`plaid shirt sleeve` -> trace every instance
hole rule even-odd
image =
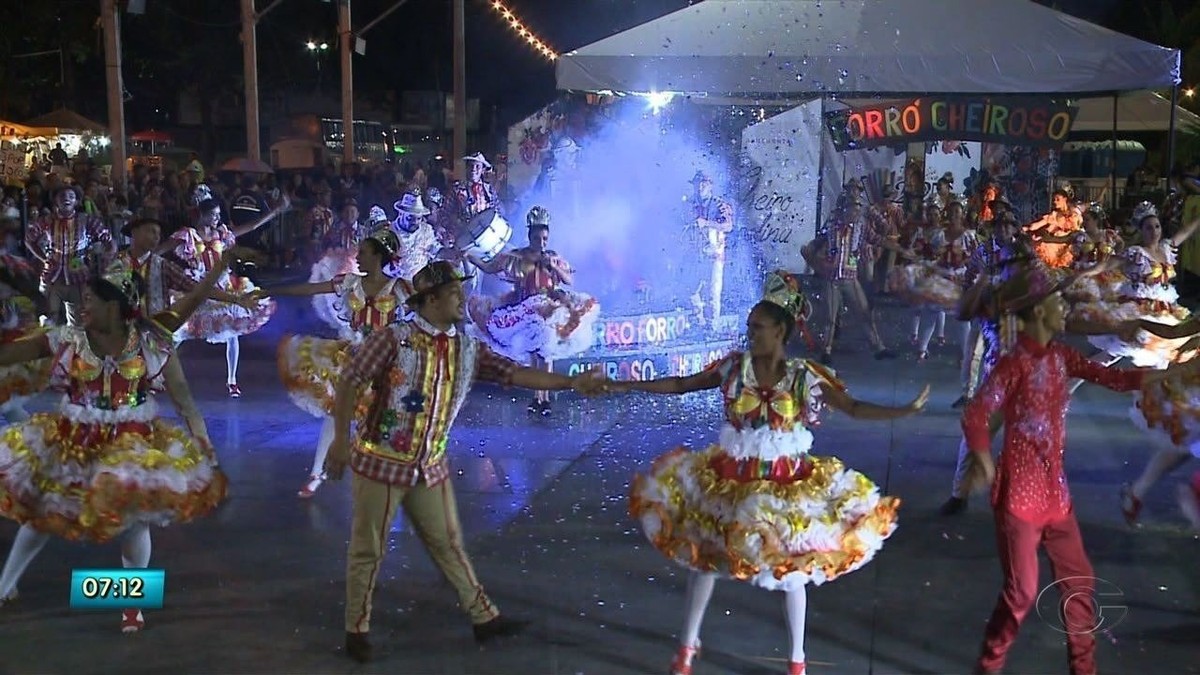
[[[170,290],[182,293],[188,293],[192,291],[197,284],[197,282],[187,275],[185,271],[179,266],[169,260],[162,260],[162,270],[164,285]]]
[[[516,363],[504,357],[498,355],[485,344],[480,343],[478,355],[476,360],[475,379],[481,381],[489,382],[506,386],[511,385],[513,374],[520,366]]]
[[[354,354],[345,368],[343,377],[347,377],[357,387],[361,387],[379,376],[395,359],[398,353],[398,344],[393,330],[387,329],[372,332]]]

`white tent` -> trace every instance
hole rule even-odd
[[[707,0],[563,55],[557,62],[557,86],[562,91],[671,92],[718,95],[875,94],[1104,93],[1176,86],[1179,82],[1180,52],[1129,37],[1025,0],[824,0]]]
[[[1171,104],[1169,100],[1151,91],[1138,91],[1121,94],[1117,99],[1116,130],[1123,132],[1145,132],[1166,131],[1170,130]],[[1113,97],[1106,97],[1077,100],[1079,109],[1071,129],[1074,132],[1091,132],[1112,131],[1114,127]],[[1176,105],[1176,128],[1186,129],[1200,124],[1200,116]]]

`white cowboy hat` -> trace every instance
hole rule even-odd
[[[432,213],[424,204],[420,195],[412,193],[408,193],[403,196],[402,200],[398,201],[393,205],[398,214],[416,216],[425,216]]]
[[[473,154],[462,158],[465,162],[474,162],[483,165],[485,169],[491,169],[492,166],[480,151]]]

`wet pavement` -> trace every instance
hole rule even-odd
[[[526,393],[481,387],[473,393],[452,434],[451,457],[463,524],[478,573],[505,612],[535,621],[528,634],[487,650],[475,647],[465,618],[404,519],[397,519],[377,595],[373,633],[378,659],[360,667],[341,653],[345,552],[349,529],[348,484],[328,482],[310,502],[295,497],[307,474],[319,423],[289,404],[275,373],[274,347],[282,331],[308,321],[301,303],[283,303],[279,318],[242,343],[241,400],[225,397],[223,347],[189,343],[182,350],[185,366],[231,482],[230,499],[215,515],[198,523],[155,531],[152,567],[166,569],[166,607],[147,613],[148,629],[135,636],[120,635],[118,614],[69,611],[68,581],[73,568],[119,566],[119,547],[51,542],[23,578],[19,603],[0,609],[0,673],[391,673],[616,674],[666,672],[682,617],[684,571],[669,564],[647,544],[625,509],[629,480],[662,451],[680,443],[703,444],[714,437],[719,418],[715,394],[587,400],[560,394],[550,419],[528,417]],[[946,519],[935,512],[947,495],[958,439],[958,413],[949,407],[958,394],[955,344],[919,365],[906,347],[898,361],[875,362],[860,334],[852,330],[834,365],[857,397],[885,404],[903,404],[928,380],[935,388],[926,414],[892,423],[857,423],[831,413],[817,432],[816,452],[840,457],[904,500],[899,529],[875,561],[857,573],[810,591],[807,648],[810,673],[968,673],[1001,582],[989,509],[978,497],[964,516]],[[1086,386],[1077,393],[1070,417],[1068,467],[1083,535],[1098,577],[1112,584],[1097,654],[1102,673],[1200,673],[1197,655],[1200,540],[1186,532],[1174,506],[1174,487],[1194,465],[1162,482],[1146,502],[1142,528],[1126,528],[1118,508],[1118,488],[1141,472],[1150,450],[1128,419],[1129,397]],[[786,672],[787,643],[781,595],[730,582],[719,584],[706,619],[697,674]],[[1053,628],[1053,604],[1050,612],[1029,617],[1009,660],[1008,673],[1066,673],[1064,636]],[[906,310],[883,309],[893,346],[903,342],[910,316]],[[7,551],[17,526],[0,522],[0,544]]]

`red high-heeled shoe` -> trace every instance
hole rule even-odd
[[[145,623],[144,617],[141,611],[136,609],[128,609],[122,611],[122,619],[121,628],[122,632],[127,634],[139,632],[144,629]]]
[[[806,662],[799,662],[789,661],[789,675],[806,675]]]
[[[671,675],[692,675],[693,662],[698,656],[700,652],[700,644],[698,643],[693,647],[683,646],[681,645],[671,663],[670,670]]]

